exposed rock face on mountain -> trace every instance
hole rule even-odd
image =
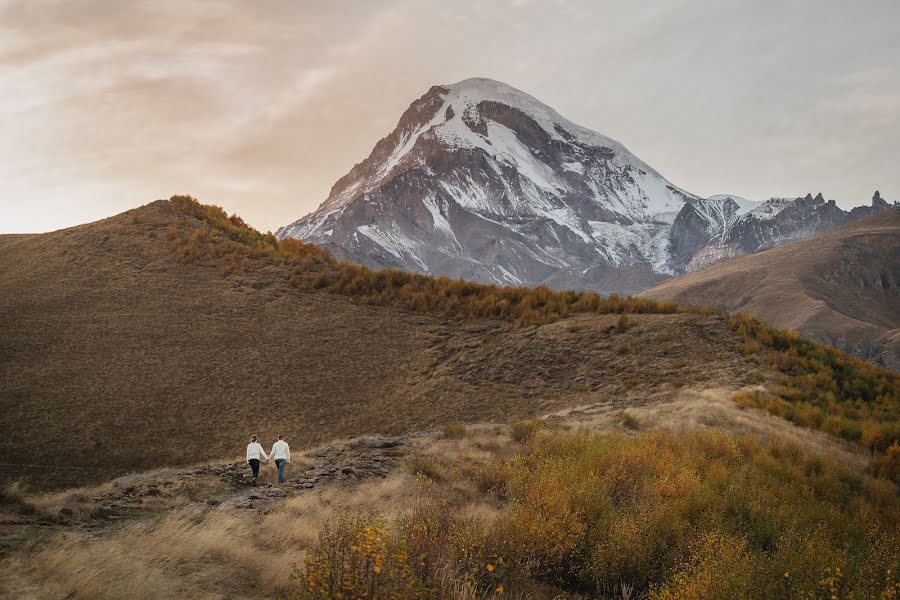
[[[793,329],[808,337],[834,345],[846,352],[900,371],[900,209],[875,205],[868,216],[812,238],[746,256],[722,261],[701,270],[671,279],[640,294],[655,299],[676,302],[683,305],[705,305],[752,314],[780,328]]]
[[[394,266],[410,270],[505,284],[546,284],[556,287],[594,288],[603,291],[637,291],[671,275],[668,246],[671,223],[688,199],[700,199],[674,186],[616,141],[572,123],[527,94],[499,82],[473,78],[454,85],[433,87],[406,111],[395,130],[377,144],[371,155],[335,184],[328,199],[315,212],[279,231],[281,237],[296,237],[323,245],[341,257],[374,266]]]
[[[328,198],[316,211],[278,231],[279,236],[303,239],[324,246],[340,258],[376,267],[390,267],[492,283],[593,289],[605,293],[635,293],[676,274],[699,268],[722,258],[752,253],[830,229],[864,213],[847,213],[823,198],[773,199],[762,203],[731,196],[699,197],[676,187],[614,140],[574,124],[534,98],[510,86],[487,79],[470,79],[453,85],[433,87],[407,109],[394,130],[377,144],[371,154],[334,185]],[[879,196],[871,211],[888,207]]]
[[[692,200],[686,203],[675,219],[670,234],[671,243],[670,247],[674,264],[680,264],[688,262],[696,251],[705,246],[728,230],[740,217],[761,204],[733,196],[722,195],[703,199]]]
[[[672,267],[676,272],[694,271],[724,258],[746,255],[806,238],[835,228],[854,220],[886,210],[898,204],[889,204],[876,192],[871,206],[855,208],[848,212],[839,208],[833,200],[826,201],[821,194],[794,199],[776,198],[760,203],[727,196],[688,201],[674,221],[671,233]]]

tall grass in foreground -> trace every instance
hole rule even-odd
[[[887,481],[862,478],[830,460],[812,457],[794,446],[777,443],[766,446],[724,434],[704,432],[676,435],[655,431],[635,437],[576,434],[539,434],[522,454],[488,469],[483,475],[501,509],[492,523],[461,519],[440,505],[422,506],[411,517],[388,523],[378,517],[344,520],[327,529],[298,572],[295,598],[380,598],[457,597],[461,589],[469,595],[521,594],[544,588],[567,594],[610,597],[625,586],[655,598],[897,598],[900,591],[897,549],[899,504],[896,487]]]

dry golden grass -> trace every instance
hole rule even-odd
[[[784,419],[759,411],[745,411],[730,399],[733,390],[726,388],[697,388],[687,387],[680,390],[674,397],[633,406],[623,412],[615,405],[601,404],[578,407],[557,413],[559,426],[570,431],[587,430],[595,432],[637,431],[657,428],[678,433],[702,430],[725,431],[737,436],[750,435],[764,444],[779,439],[796,444],[809,453],[834,459],[860,473],[865,470],[869,457],[857,447],[822,432],[799,427]]]
[[[350,487],[328,487],[281,502],[264,515],[257,529],[264,537],[279,539],[295,548],[302,548],[314,543],[325,525],[342,515],[376,513],[396,518],[410,513],[417,501],[416,487],[418,483],[415,477],[407,473],[397,472],[382,480],[369,481]]]
[[[40,544],[37,548],[17,553],[4,564],[14,571],[0,578],[0,591],[29,589],[35,598],[109,599],[130,598],[163,599],[182,597],[203,599],[246,598],[271,598],[290,590],[292,570],[306,548],[315,542],[324,526],[345,514],[367,514],[375,512],[394,518],[410,513],[417,501],[415,477],[398,472],[383,480],[367,481],[351,487],[326,486],[275,504],[264,513],[243,509],[208,509],[181,501],[169,501],[169,510],[158,520],[134,524],[96,536],[76,530],[58,535],[51,544]],[[47,502],[58,502],[59,495],[53,495]]]
[[[466,424],[467,435],[459,439],[438,434],[413,438],[414,451],[440,473],[440,479],[428,482],[401,468],[384,479],[349,485],[322,486],[298,496],[281,500],[260,511],[222,506],[210,509],[201,502],[190,504],[182,497],[156,499],[172,508],[156,520],[112,528],[97,535],[75,529],[16,553],[3,563],[0,590],[29,593],[32,598],[171,598],[269,598],[292,593],[292,569],[317,545],[323,529],[348,517],[378,517],[384,525],[412,517],[417,507],[436,502],[457,520],[489,529],[510,523],[507,501],[494,493],[502,480],[496,466],[522,452],[532,452],[546,444],[540,438],[525,446],[514,441],[509,426]],[[698,430],[726,431],[751,435],[762,443],[774,442],[795,452],[809,452],[828,464],[845,462],[860,471],[865,460],[855,450],[819,432],[803,429],[765,413],[742,410],[728,399],[729,389],[698,391],[683,389],[673,401],[649,403],[627,409],[646,430],[663,428],[686,435]],[[630,437],[639,435],[624,425],[620,408],[588,406],[572,416],[545,422],[543,431],[576,431],[627,432]],[[531,579],[506,588],[505,595],[554,598],[559,588]],[[452,570],[443,575],[441,587],[452,598],[482,597],[483,587],[477,594]],[[54,505],[67,497],[62,493],[38,497],[20,497],[40,508]],[[889,483],[866,480],[876,497],[889,498],[894,493],[877,487]],[[108,485],[90,489],[95,493],[116,489]],[[513,572],[506,568],[504,578]]]

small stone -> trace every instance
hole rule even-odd
[[[360,438],[360,442],[365,446],[369,448],[389,448],[397,446],[401,444],[401,440],[381,437],[368,436]]]

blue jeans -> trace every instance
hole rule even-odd
[[[284,483],[284,471],[286,460],[284,459],[278,459],[277,458],[275,462],[278,470],[277,483]]]

